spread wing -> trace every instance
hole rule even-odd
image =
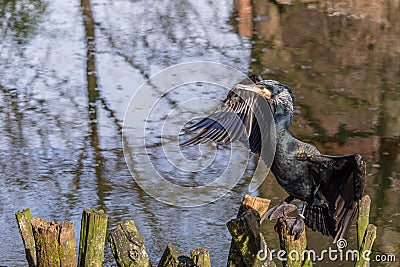
[[[209,116],[201,120],[188,129],[191,131],[199,131],[196,135],[181,144],[181,146],[186,146],[209,142],[224,143],[240,140],[247,143],[252,152],[261,154],[262,134],[270,128],[268,124],[273,120],[269,102],[261,95],[246,89],[250,85],[238,84],[232,88],[221,106],[217,107],[215,111]]]
[[[358,210],[358,203],[362,196],[365,184],[365,163],[359,154],[354,155],[334,157],[336,156],[318,155],[311,156],[307,159],[310,163],[311,172],[315,180],[319,182],[319,187],[312,205],[307,205],[304,213],[306,225],[326,235],[334,236],[334,242],[345,237]]]

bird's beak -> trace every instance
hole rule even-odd
[[[261,85],[254,85],[256,86],[252,86],[249,90],[254,92],[258,94],[263,96],[264,97],[268,100],[271,99],[272,94],[270,90]]]
[[[259,86],[255,86],[258,87],[260,92],[258,93],[262,95],[267,99],[271,99],[272,94],[270,90],[267,89],[263,86],[257,85]]]
[[[250,85],[252,86],[247,85],[237,84],[235,87],[238,89],[240,89],[254,92],[255,93],[261,95],[267,99],[267,100],[271,99],[272,95],[271,91],[264,87],[265,86],[259,85]]]

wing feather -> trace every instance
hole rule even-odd
[[[260,105],[260,103],[265,103],[265,98],[260,95],[250,91],[234,87],[228,94],[227,99],[224,100],[222,105],[215,110],[211,115],[199,121],[199,122],[188,128],[188,130],[193,131],[200,130],[199,133],[179,145],[183,146],[196,145],[201,143],[212,142],[221,143],[232,142],[237,140],[241,140],[246,144],[246,138],[252,152],[256,153],[260,153],[262,144],[260,126],[256,117],[260,117],[260,121],[269,121],[264,114],[269,106]],[[262,127],[267,128],[268,126],[263,125]]]
[[[308,157],[311,167],[314,172],[313,176],[316,184],[320,184],[318,190],[312,203],[306,206],[304,215],[306,224],[314,230],[318,231],[325,235],[329,235],[334,237],[334,242],[346,236],[358,210],[358,203],[362,196],[364,190],[365,180],[365,163],[359,154],[354,155],[340,156],[315,155]]]

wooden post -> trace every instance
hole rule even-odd
[[[252,209],[258,212],[258,221],[260,220],[262,215],[268,210],[270,202],[272,202],[268,199],[262,198],[260,197],[252,196],[245,194],[242,201],[241,206],[239,210],[238,215],[239,216],[249,209]]]
[[[168,244],[162,256],[158,265],[158,267],[181,267],[186,266],[190,267],[193,263],[192,259],[190,258],[177,248],[171,244]]]
[[[192,259],[195,266],[200,267],[211,267],[210,257],[209,252],[207,249],[203,248],[199,248],[192,250],[190,253]]]
[[[60,232],[60,224],[57,222],[51,222],[44,220],[40,218],[33,218],[31,223],[34,237],[35,241],[37,261],[37,267],[45,266],[43,267],[54,266],[61,266],[61,261],[59,252],[60,250],[60,246],[58,241]]]
[[[123,224],[119,224],[116,228],[111,231],[108,237],[113,254],[118,266],[121,267],[146,267],[151,266],[148,255],[145,248],[144,243],[144,239],[137,229],[133,220],[125,220]]]
[[[82,215],[80,237],[78,266],[81,267],[91,266],[96,267],[101,267],[104,257],[104,249],[105,243],[108,217],[102,210],[98,211],[94,210],[84,210]]]
[[[21,211],[19,211],[15,213],[16,218],[19,230],[20,233],[22,238],[25,250],[26,258],[28,262],[29,267],[35,267],[36,265],[36,253],[35,242],[32,229],[31,223],[32,219],[32,215],[30,209],[24,209]]]
[[[304,256],[307,245],[306,236],[305,230],[301,233],[299,238],[296,239],[295,235],[291,235],[289,231],[289,225],[293,224],[296,218],[279,218],[276,225],[275,224],[275,229],[279,236],[280,244],[281,249],[286,251],[286,256],[287,261],[283,263],[285,267],[286,266],[291,267],[312,266],[312,263],[310,259],[308,254]]]
[[[240,254],[243,261],[243,267],[252,266],[256,267],[261,266],[275,266],[268,256],[267,250],[267,246],[263,236],[260,232],[259,223],[258,221],[260,217],[257,211],[250,209],[245,212],[238,218],[230,221],[227,224],[228,229],[232,236],[233,243],[237,250]],[[260,252],[267,256],[265,257],[260,257]]]
[[[367,195],[366,195],[360,200],[359,205],[357,222],[358,244],[358,248],[361,249],[361,245],[367,228],[369,224],[369,217],[371,200],[369,196]]]
[[[374,224],[369,224],[369,217],[371,200],[369,196],[365,195],[359,202],[359,206],[357,222],[358,241],[359,253],[359,258],[355,265],[357,267],[369,267],[369,261],[365,258],[370,256],[366,252],[371,251],[374,241],[376,237],[376,232],[377,228]]]
[[[16,217],[22,238],[23,238],[28,264],[30,267],[43,266],[52,266],[71,267],[76,266],[76,245],[74,235],[74,224],[71,222],[63,222],[61,225],[57,222],[51,222],[38,218],[33,218],[29,209],[25,209],[16,213]]]
[[[233,240],[231,242],[228,258],[227,263],[227,267],[238,267],[245,266],[245,264],[241,256],[241,254],[239,250],[235,247]]]
[[[60,232],[59,241],[61,248],[60,255],[61,263],[61,267],[75,267],[76,265],[76,243],[74,235],[74,223],[72,222],[62,222],[61,224],[61,228]]]
[[[366,251],[371,251],[374,241],[376,237],[376,233],[377,227],[371,224],[369,224],[366,230],[359,252],[359,258],[355,265],[357,267],[368,267],[369,265],[369,261],[365,258],[370,256],[368,252]]]
[[[256,217],[258,224],[261,217],[268,209],[269,205],[271,201],[267,199],[259,197],[251,196],[246,194],[243,198],[241,205],[238,212],[237,218],[243,215],[246,211],[251,210],[256,211]],[[241,255],[241,253],[236,247],[233,240],[232,240],[229,253],[227,264],[228,267],[239,267],[246,266]]]

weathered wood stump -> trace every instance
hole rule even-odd
[[[20,233],[22,238],[25,250],[26,258],[28,262],[29,267],[35,267],[37,263],[36,262],[36,253],[35,242],[31,223],[32,219],[32,215],[30,209],[24,209],[21,211],[19,211],[15,214],[19,230]]]
[[[263,261],[257,257],[259,251],[263,250],[266,244],[262,244],[261,234],[257,220],[257,216],[256,211],[248,210],[238,218],[230,221],[227,224],[228,229],[232,236],[232,240],[236,248],[239,252],[243,261],[244,265],[241,266],[264,266],[264,261]]]
[[[104,257],[104,249],[105,243],[108,217],[102,210],[98,211],[94,210],[84,210],[82,215],[80,237],[78,267],[95,266],[101,267]]]
[[[158,267],[176,267],[187,266],[189,267],[193,262],[191,258],[186,255],[181,251],[177,248],[171,244],[168,244],[159,262]]]
[[[74,224],[71,222],[64,222],[61,224],[57,222],[52,222],[37,218],[33,218],[29,209],[25,209],[16,213],[16,218],[24,244],[28,263],[29,266],[56,266],[69,267],[76,266],[76,244],[74,236]]]
[[[40,218],[33,218],[31,222],[35,241],[37,258],[37,266],[61,266],[61,261],[59,252],[60,250],[60,245],[58,241],[59,236],[60,232],[60,224],[57,222],[52,222],[44,220]]]
[[[123,224],[119,224],[115,229],[111,231],[108,237],[113,254],[118,266],[123,267],[146,267],[151,266],[147,252],[144,243],[144,239],[137,229],[133,220],[125,220]]]
[[[270,203],[270,200],[252,196],[245,195],[243,199],[241,207],[239,208],[238,217],[228,222],[227,225],[228,229],[232,236],[232,241],[227,264],[228,267],[258,266],[275,266],[274,262],[268,257],[259,257],[261,251],[266,256],[268,253],[267,245],[263,236],[260,231],[260,227],[259,222],[261,217],[267,210]]]
[[[74,236],[74,224],[71,222],[64,222],[60,224],[59,222],[47,221],[40,218],[33,218],[31,222],[35,243],[37,266],[52,266],[71,267],[76,266],[76,244]]]
[[[358,244],[357,242],[359,250],[360,248],[364,238],[365,232],[369,224],[369,220],[370,208],[371,201],[370,196],[367,195],[363,196],[359,203],[358,215],[357,220],[357,232],[358,240],[357,238]]]
[[[246,211],[250,209],[257,211],[258,215],[258,221],[259,221],[261,217],[268,209],[271,201],[268,199],[263,198],[254,196],[252,196],[245,194],[242,201],[240,208],[239,207],[238,217],[240,216]]]
[[[60,253],[61,265],[63,267],[75,267],[76,265],[76,243],[74,233],[74,223],[72,222],[62,222],[61,224],[61,228],[60,232],[59,241],[61,249]]]
[[[188,256],[171,244],[168,244],[159,262],[158,267],[211,267],[210,256],[208,250],[204,248],[196,248],[190,252],[191,257]]]
[[[192,259],[195,266],[200,267],[211,267],[210,257],[209,252],[207,249],[203,248],[199,248],[192,250],[190,253]]]
[[[289,230],[294,222],[295,222],[296,218],[279,218],[276,225],[275,224],[275,229],[279,236],[280,244],[280,248],[286,251],[285,258],[288,260],[282,264],[285,266],[291,267],[312,266],[312,263],[308,255],[305,251],[307,247],[306,234],[305,228],[298,238],[297,236],[291,234]]]
[[[360,200],[359,207],[357,222],[358,237],[359,253],[359,258],[355,265],[357,267],[369,267],[370,263],[366,259],[364,256],[368,256],[367,251],[371,251],[376,235],[377,228],[374,224],[369,224],[369,219],[371,199],[367,194]]]
[[[370,262],[365,257],[369,257],[369,253],[366,253],[367,250],[371,252],[373,244],[376,237],[376,232],[377,228],[374,224],[369,224],[366,230],[361,247],[359,251],[359,258],[355,265],[357,267],[366,267],[370,266]]]

